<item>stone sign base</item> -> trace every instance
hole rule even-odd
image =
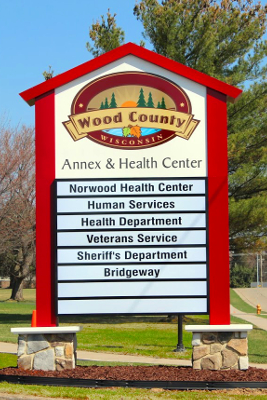
[[[224,370],[235,369],[244,370],[248,369],[248,344],[247,335],[248,331],[252,330],[254,326],[247,324],[242,325],[240,324],[232,325],[189,325],[185,326],[185,330],[193,332],[193,337],[192,344],[193,348],[192,359],[193,369],[218,370]]]
[[[77,346],[76,333],[82,329],[82,327],[72,326],[70,327],[51,327],[45,328],[41,327],[27,328],[11,328],[11,332],[18,335],[18,367],[27,370],[60,371],[66,369],[74,369],[76,364],[76,350]]]

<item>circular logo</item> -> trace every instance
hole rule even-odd
[[[63,123],[75,141],[85,137],[104,146],[128,150],[140,149],[162,144],[176,137],[189,139],[199,122],[193,119],[190,100],[185,92],[177,85],[161,77],[151,74],[135,72],[125,72],[104,76],[89,83],[79,91],[72,102],[70,120]]]

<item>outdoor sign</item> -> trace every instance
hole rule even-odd
[[[128,44],[23,93],[23,98],[36,106],[37,212],[37,286],[37,325],[42,326],[56,324],[56,316],[84,314],[210,314],[211,323],[229,324],[229,284],[228,239],[226,110],[226,97],[235,98],[240,94],[239,90],[132,44]],[[51,286],[44,289],[44,280]]]

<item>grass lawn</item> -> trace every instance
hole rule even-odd
[[[17,343],[17,335],[15,335],[10,332],[10,328],[17,327],[27,327],[31,326],[31,318],[32,312],[35,308],[35,289],[25,289],[23,290],[25,301],[21,302],[12,301],[8,300],[11,294],[11,289],[0,289],[0,341],[13,343]]]
[[[177,317],[170,320],[165,316],[122,316],[116,317],[108,316],[94,317],[88,316],[66,317],[60,317],[60,325],[83,325],[83,330],[77,334],[78,345],[78,349],[99,352],[108,352],[124,354],[131,354],[155,357],[160,358],[172,358],[191,359],[191,348],[192,333],[184,331],[183,338],[186,351],[183,353],[177,353],[173,352],[177,344]],[[10,290],[4,289],[0,289],[0,341],[7,342],[17,343],[17,335],[11,334],[10,328],[13,327],[31,326],[31,316],[32,312],[35,308],[35,289],[29,289],[24,290],[25,301],[19,303],[11,301],[6,301],[10,296]],[[249,358],[251,362],[260,363],[267,363],[267,332],[255,327],[249,334]],[[184,316],[184,324],[208,324],[208,316]],[[243,323],[245,322],[232,316],[231,323]]]
[[[262,330],[254,326],[252,332],[251,330],[248,334],[248,342],[249,360],[250,362],[255,363],[266,364],[267,362],[267,331]],[[231,317],[231,323],[236,324],[242,324],[247,323],[247,322],[241,319],[235,317]]]
[[[69,320],[67,317],[59,318],[62,325],[73,323],[83,326],[83,330],[77,334],[78,345],[79,349],[100,352],[108,352],[166,358],[176,358],[191,359],[191,346],[192,334],[189,332],[184,332],[183,337],[184,345],[187,350],[183,353],[176,353],[172,351],[176,348],[178,339],[177,328],[177,320],[175,319],[169,322],[166,316],[144,316],[140,317],[86,317],[82,317]],[[185,317],[186,323],[208,323],[208,317],[198,316],[200,317]]]
[[[24,298],[26,303],[31,303],[35,305],[36,294],[36,290],[34,289],[24,289],[23,292]],[[7,301],[9,301],[12,303],[17,303],[16,301],[10,300],[9,300],[11,295],[11,289],[4,289],[0,288],[0,302]]]
[[[121,388],[97,389],[76,388],[66,387],[50,387],[22,385],[15,385],[4,383],[0,383],[0,395],[5,393],[14,394],[12,395],[19,394],[23,396],[27,395],[47,397],[55,397],[78,400],[82,399],[93,400],[110,400],[108,399],[117,400],[143,400],[171,399],[207,400],[245,400],[248,398],[251,400],[262,400],[266,398],[267,390],[260,391],[250,390],[248,389],[242,390],[204,391],[173,391],[171,390],[165,391],[161,389],[143,389]]]
[[[184,332],[184,342],[187,352],[179,354],[172,351],[177,345],[177,322],[174,318],[171,322],[165,316],[119,317],[95,317],[83,316],[74,318],[66,317],[60,319],[60,325],[74,324],[83,326],[83,330],[78,333],[78,348],[94,351],[109,352],[116,352],[126,354],[138,354],[156,357],[177,358],[191,358],[191,333]],[[187,392],[173,391],[122,388],[94,389],[16,385],[0,382],[0,399],[6,393],[26,396],[28,395],[48,397],[57,397],[69,399],[108,399],[120,400],[125,399],[147,399],[151,400],[158,399],[189,399],[195,400],[214,399],[218,400],[227,399],[244,400],[248,398],[258,400],[267,397],[267,391],[256,392],[252,390],[238,391],[191,391]],[[24,290],[25,302],[18,303],[6,300],[10,297],[10,292],[6,289],[0,289],[0,341],[17,343],[17,335],[10,334],[10,327],[30,326],[32,312],[35,308],[35,292],[32,288]],[[249,334],[249,358],[251,362],[267,363],[267,332],[255,328]],[[0,354],[0,368],[17,365],[17,356],[8,354]],[[186,324],[208,324],[208,316],[187,316],[183,319]],[[116,363],[84,362],[77,362],[81,365],[113,365]],[[245,322],[233,316],[230,323],[243,323]],[[231,294],[231,300],[238,301],[239,306],[232,304],[240,309],[240,300]]]
[[[0,353],[0,369],[3,368],[12,367],[16,367],[17,365],[17,356],[13,354]],[[1,370],[0,372],[1,374]]]

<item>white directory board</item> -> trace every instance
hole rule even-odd
[[[188,178],[93,179],[61,180],[56,181],[57,226],[57,315],[76,314],[143,314],[156,313],[208,313],[207,242],[207,201],[206,178]]]

